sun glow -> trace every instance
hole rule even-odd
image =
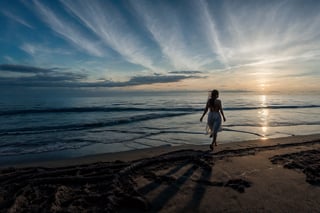
[[[269,89],[270,78],[272,75],[272,74],[269,69],[268,71],[266,68],[259,68],[257,72],[256,73],[256,77],[258,89],[259,90],[263,92],[267,92]]]

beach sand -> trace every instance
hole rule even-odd
[[[7,212],[320,212],[320,134],[316,135],[298,136],[282,138],[231,143],[217,146],[213,152],[209,151],[209,146],[192,146],[166,147],[110,154],[92,156],[74,159],[11,166],[0,170],[0,212]]]

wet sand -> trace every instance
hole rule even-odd
[[[34,163],[0,168],[0,212],[171,212],[319,212],[320,206],[320,134],[318,135],[296,136],[284,138],[250,141],[226,144],[217,146],[213,152],[209,151],[209,146],[194,146],[164,147],[126,152],[85,157],[60,161]]]

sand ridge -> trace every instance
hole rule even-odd
[[[219,148],[214,152],[203,149],[183,149],[171,151],[130,161],[121,161],[99,162],[58,167],[46,167],[40,166],[3,168],[0,172],[0,209],[4,212],[32,212],[37,211],[48,212],[183,212],[286,212],[294,210],[316,212],[320,205],[319,171],[320,159],[320,137],[302,137],[298,140],[291,138],[284,140],[278,139],[276,144],[258,145],[248,144],[225,149]]]

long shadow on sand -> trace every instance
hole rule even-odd
[[[208,187],[228,187],[239,192],[244,192],[246,188],[251,186],[250,182],[240,179],[232,179],[221,182],[212,181],[214,164],[218,160],[230,157],[249,155],[261,151],[316,143],[320,143],[320,141],[311,141],[307,143],[290,144],[229,150],[224,150],[214,153],[196,150],[180,150],[149,158],[128,162],[117,161],[113,162],[100,162],[91,164],[54,168],[37,167],[23,168],[8,168],[0,170],[0,208],[2,212],[82,212],[86,211],[99,212],[112,212],[123,211],[131,212],[135,209],[139,211],[153,211],[162,210],[186,184],[190,180],[194,188],[191,200],[183,209],[198,209]],[[301,169],[307,176],[307,181],[312,184],[319,185],[320,170],[319,163],[320,150],[315,150],[275,157],[272,162],[285,164],[287,168]]]
[[[163,191],[159,193],[157,197],[150,202],[153,206],[154,211],[158,211],[165,207],[165,205],[171,198],[175,196],[175,194],[179,191],[181,186],[190,178],[197,168],[197,166],[193,165],[184,173],[184,174],[177,179],[176,179],[174,184],[171,184],[166,187]]]
[[[198,183],[195,188],[193,192],[192,200],[190,200],[181,212],[187,212],[191,210],[189,209],[199,209],[200,203],[201,205],[201,200],[202,200],[207,188],[207,186],[203,184],[199,183]],[[212,170],[202,170],[201,176],[200,179],[201,180],[209,182],[212,175]]]
[[[166,173],[161,177],[160,177],[153,173],[148,174],[144,175],[144,177],[152,181],[152,182],[138,189],[138,192],[144,195],[146,195],[150,192],[156,189],[160,186],[162,182],[170,182],[174,181],[169,177],[174,174],[180,170],[185,166],[187,165],[187,162],[186,162],[178,165]]]

